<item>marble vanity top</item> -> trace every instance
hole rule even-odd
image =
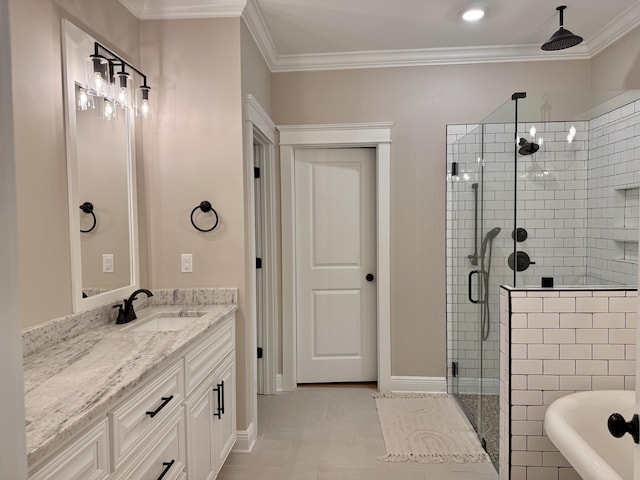
[[[74,435],[103,415],[134,388],[179,357],[199,338],[223,319],[228,318],[237,308],[237,304],[207,305],[151,306],[137,311],[138,319],[126,325],[104,324],[25,356],[24,361],[24,376],[28,465],[33,466]],[[178,316],[187,315],[192,311],[205,312],[202,316],[190,317],[187,326],[177,331],[141,332],[132,331],[132,325],[144,322],[146,317],[163,312]]]

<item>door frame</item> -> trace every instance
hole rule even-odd
[[[264,246],[265,257],[269,259],[270,274],[265,276],[265,290],[271,302],[265,312],[264,327],[268,341],[263,347],[267,353],[264,359],[270,359],[263,364],[263,384],[272,386],[275,393],[278,354],[277,335],[277,317],[278,305],[277,284],[278,266],[277,259],[275,195],[275,145],[276,141],[275,126],[267,113],[253,95],[248,94],[244,98],[244,162],[243,169],[244,181],[245,225],[245,280],[247,327],[245,334],[245,382],[244,389],[246,393],[248,420],[247,432],[239,432],[235,451],[251,451],[257,435],[257,326],[256,301],[255,226],[254,163],[254,144],[260,144],[264,150],[264,195],[267,199],[268,218],[265,222],[268,231],[264,238]]]
[[[282,234],[282,315],[283,391],[295,390],[297,383],[296,346],[297,331],[296,310],[295,205],[294,171],[295,149],[303,148],[372,147],[376,149],[376,250],[377,272],[376,277],[377,297],[376,301],[377,319],[377,381],[379,391],[391,391],[390,298],[390,163],[391,130],[393,123],[381,123],[333,124],[315,125],[285,125],[277,126],[280,136],[281,210]]]

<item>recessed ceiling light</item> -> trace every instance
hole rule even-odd
[[[461,16],[464,21],[470,22],[474,22],[479,20],[484,17],[485,13],[484,9],[476,8],[471,8],[464,11]]]

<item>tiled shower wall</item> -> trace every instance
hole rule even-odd
[[[556,399],[573,392],[604,389],[635,389],[635,349],[637,314],[637,289],[608,290],[604,289],[590,290],[511,289],[501,288],[501,333],[500,480],[507,480],[510,469],[512,480],[579,480],[580,478],[543,432],[543,419],[547,406]]]
[[[455,161],[459,164],[458,178],[447,181],[447,276],[448,350],[450,360],[458,360],[459,376],[453,379],[449,370],[450,389],[455,385],[458,392],[477,393],[479,375],[479,329],[477,308],[467,300],[469,272],[479,266],[472,266],[468,258],[474,251],[474,202],[472,185],[482,180],[484,212],[481,217],[483,233],[497,226],[503,229],[492,244],[489,298],[491,317],[498,317],[498,285],[514,285],[512,271],[506,262],[512,250],[514,184],[517,180],[517,204],[518,226],[526,228],[529,237],[518,245],[518,250],[528,253],[535,264],[518,274],[517,285],[539,286],[542,276],[554,277],[555,285],[636,285],[640,178],[640,100],[586,122],[552,122],[518,125],[518,135],[531,141],[530,128],[535,125],[537,141],[543,140],[537,154],[518,157],[518,173],[515,179],[513,154],[514,124],[486,124],[483,136],[479,125],[451,125],[447,127],[447,167]],[[498,378],[498,329],[495,321],[491,324],[489,340],[484,343],[484,378]],[[567,136],[571,126],[576,129],[576,136],[568,143]],[[495,385],[490,379],[483,392],[490,393]],[[482,179],[479,158],[483,158],[484,170]],[[482,238],[476,242],[479,251]]]

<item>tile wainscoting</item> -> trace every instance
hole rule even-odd
[[[547,406],[559,397],[578,391],[610,389],[635,390],[635,359],[637,304],[637,289],[609,287],[605,288],[535,289],[502,287],[500,295],[500,398],[500,480],[580,480],[580,476],[570,466],[544,433],[543,419]]]

